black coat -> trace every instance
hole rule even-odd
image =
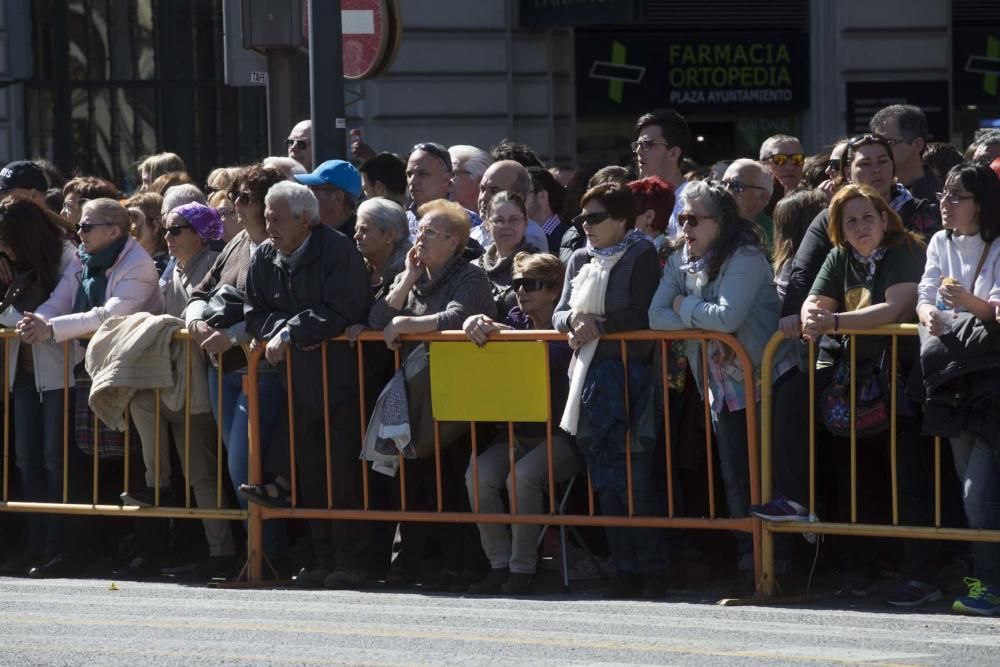
[[[296,403],[308,407],[319,407],[322,403],[321,350],[304,350],[324,340],[342,335],[348,326],[366,323],[372,299],[366,267],[352,240],[325,225],[317,225],[311,232],[301,256],[292,263],[280,256],[272,243],[262,243],[252,258],[247,281],[246,300],[246,330],[257,340],[268,341],[287,325],[291,337],[294,396]],[[329,405],[337,405],[350,400],[357,400],[358,380],[356,353],[345,343],[328,344],[327,364],[330,398]]]
[[[919,331],[921,347],[920,361],[921,381],[909,383],[911,397],[923,400],[924,406],[923,434],[928,436],[957,437],[963,431],[970,431],[988,442],[993,442],[1000,431],[1000,368],[1000,326],[994,321],[982,321],[969,314],[963,314],[954,322],[953,333],[939,337],[933,336],[922,326]]]

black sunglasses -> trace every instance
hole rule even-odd
[[[435,156],[443,162],[447,173],[452,173],[452,164],[450,154],[446,148],[439,144],[431,142],[425,142],[416,144],[411,152],[421,151]]]
[[[716,216],[710,215],[703,215],[699,216],[691,213],[682,213],[677,216],[678,224],[682,227],[687,226],[693,229],[698,226],[702,219],[715,219]]]
[[[516,292],[523,288],[525,292],[537,292],[551,285],[545,281],[539,279],[521,278],[516,278],[511,281],[511,289]]]
[[[611,214],[607,212],[593,212],[595,213],[584,214],[582,213],[576,216],[572,220],[573,224],[579,227],[585,224],[592,226],[599,224],[610,218]]]
[[[832,158],[829,159],[826,167],[826,171],[840,171],[842,167],[842,160],[839,158]]]
[[[298,149],[305,149],[309,147],[309,142],[305,140],[301,139],[286,139],[286,147],[290,148],[294,147]]]
[[[742,194],[747,188],[762,190],[766,190],[766,188],[748,183],[735,179],[722,179],[720,182],[723,187],[735,194]]]
[[[193,226],[189,224],[185,225],[175,225],[164,228],[165,233],[169,235],[175,236],[179,236],[181,232],[185,229],[193,229]]]
[[[102,226],[112,226],[114,223],[91,223],[79,223],[76,228],[79,233],[88,233],[92,231],[95,227]]]

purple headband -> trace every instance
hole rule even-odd
[[[204,242],[221,239],[223,234],[223,225],[219,214],[217,210],[199,203],[193,202],[175,208],[170,211],[171,214],[176,213],[185,218]]]

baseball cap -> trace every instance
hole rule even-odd
[[[48,188],[48,183],[43,171],[31,161],[22,160],[8,163],[0,172],[0,193],[13,189],[33,189],[45,193]]]
[[[356,198],[360,196],[362,189],[361,175],[352,164],[343,160],[329,160],[322,163],[310,174],[299,175],[295,176],[296,181],[306,186],[332,185],[344,191]]]

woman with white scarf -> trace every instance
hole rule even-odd
[[[714,182],[699,181],[689,183],[682,194],[683,210],[677,218],[682,227],[681,236],[672,244],[660,285],[652,301],[649,312],[650,328],[666,330],[703,329],[734,334],[749,354],[754,365],[753,372],[759,383],[759,367],[764,347],[778,328],[779,301],[770,264],[757,225],[740,216],[737,202],[725,188]],[[712,426],[716,434],[722,475],[729,512],[734,519],[748,516],[750,500],[747,446],[746,409],[754,407],[756,399],[744,395],[743,368],[732,349],[716,341],[708,341],[708,370],[701,368],[700,342],[687,341],[687,356],[692,366],[692,374],[703,396],[707,393],[712,411]],[[737,538],[740,571],[753,575],[753,546],[749,534],[741,533]],[[778,378],[794,365],[794,357],[783,350],[776,365]]]
[[[661,494],[654,480],[663,467],[655,464],[656,421],[650,367],[654,344],[647,342],[628,343],[628,406],[624,389],[625,373],[619,341],[599,342],[601,335],[648,328],[648,308],[661,274],[656,248],[635,226],[636,200],[625,184],[609,183],[589,189],[580,200],[582,211],[573,224],[585,234],[586,246],[574,252],[569,262],[561,299],[553,316],[553,327],[569,334],[569,342],[575,353],[570,368],[570,390],[560,425],[567,433],[576,434],[604,515],[626,515],[629,508],[626,474],[624,415],[628,415],[631,439],[632,496],[634,515],[661,515]],[[606,595],[610,597],[662,597],[665,593],[664,560],[662,530],[609,528],[607,534],[617,572]]]

